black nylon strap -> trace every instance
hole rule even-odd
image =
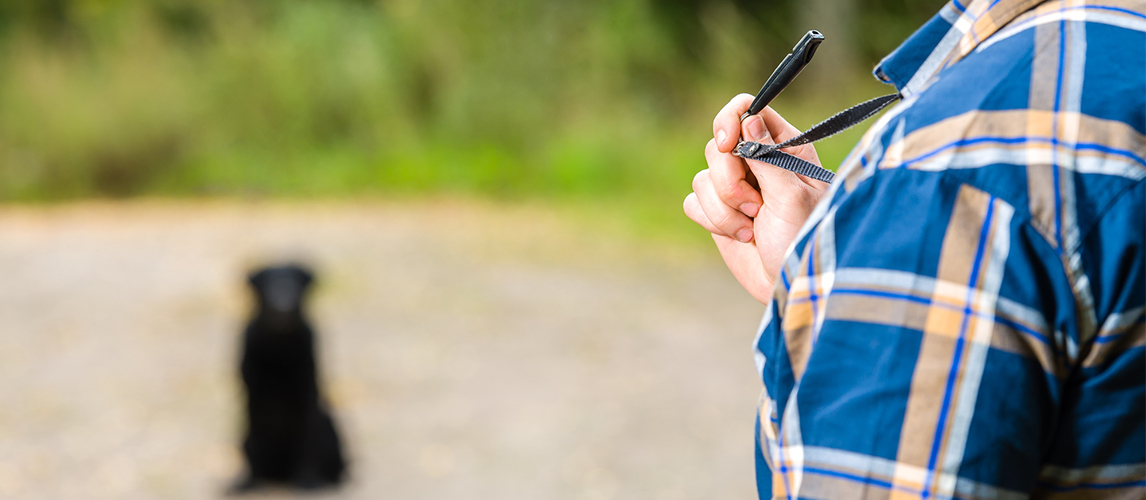
[[[759,156],[759,158],[753,158],[807,177],[821,181],[830,184],[834,179],[835,174],[831,171],[821,167],[783,151],[774,150]]]
[[[848,108],[817,124],[801,134],[780,144],[764,144],[744,140],[735,147],[732,154],[748,159],[762,161],[814,179],[829,183],[834,180],[835,174],[829,170],[779,150],[810,143],[835,135],[869,118],[901,97],[897,94],[890,94],[872,99]]]

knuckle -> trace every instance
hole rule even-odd
[[[730,179],[715,186],[718,196],[723,200],[737,200],[743,196],[743,190],[738,180]]]
[[[727,232],[726,229],[729,225],[729,217],[724,214],[719,214],[714,216],[711,214],[709,214],[709,218],[714,226],[722,231]]]
[[[740,225],[739,222],[729,209],[719,209],[716,214],[708,214],[709,218],[716,227],[729,234],[734,234],[738,230]]]
[[[727,236],[738,240],[737,234],[742,228],[740,223],[734,219],[728,218],[722,220],[720,224],[716,225],[717,228]]]

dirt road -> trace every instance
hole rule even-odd
[[[350,454],[352,480],[345,489],[322,497],[376,499],[754,499],[751,433],[758,389],[749,344],[762,311],[710,254],[660,252],[655,245],[602,236],[545,211],[466,204],[292,204],[143,202],[0,208],[0,499],[102,499],[215,498],[239,471],[240,397],[237,377],[238,336],[248,312],[245,272],[257,263],[293,258],[309,261],[319,272],[311,315],[318,331],[325,385]]]

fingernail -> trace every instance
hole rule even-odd
[[[737,233],[737,239],[743,243],[749,243],[753,238],[753,231],[750,229],[743,229]]]
[[[755,117],[749,120],[747,127],[747,132],[755,142],[760,142],[764,138],[767,133],[761,118]]]
[[[727,135],[725,131],[721,130],[717,133],[716,139],[718,146],[723,146],[726,138],[727,138]]]
[[[756,203],[747,202],[739,205],[739,210],[746,215],[750,217],[755,217],[757,214],[760,207]]]

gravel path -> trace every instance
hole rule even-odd
[[[312,263],[319,277],[310,315],[319,335],[323,380],[351,458],[351,481],[344,489],[318,497],[377,499],[754,499],[751,433],[758,389],[749,344],[762,311],[709,253],[661,250],[650,244],[603,237],[546,211],[464,204],[141,202],[0,208],[0,499],[108,499],[215,498],[239,470],[240,403],[237,376],[238,337],[249,309],[244,273],[256,264],[295,257]],[[284,491],[258,497],[285,497]]]

